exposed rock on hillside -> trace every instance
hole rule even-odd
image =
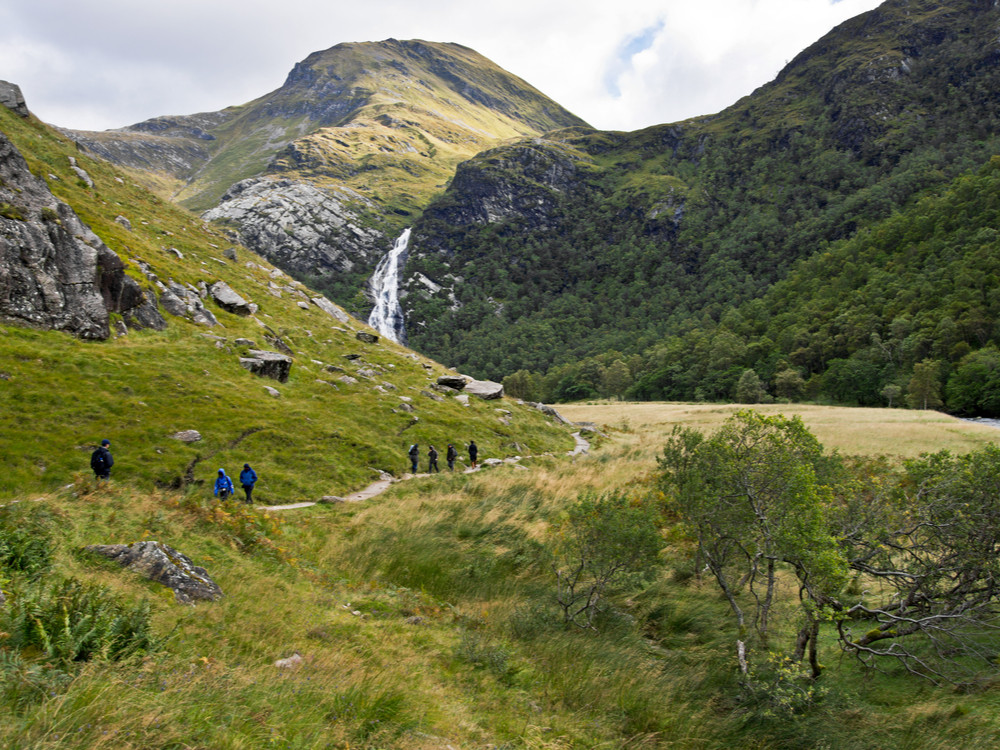
[[[204,213],[203,218],[210,221],[222,220],[236,224],[241,241],[245,246],[285,269],[296,273],[322,277],[350,271],[357,265],[364,267],[372,265],[383,252],[387,240],[381,232],[361,227],[358,211],[350,203],[372,206],[360,196],[345,190],[324,190],[307,182],[288,179],[255,178],[241,181],[227,191],[218,206]]]
[[[247,357],[241,357],[239,361],[241,366],[253,373],[262,377],[267,377],[283,383],[287,381],[293,361],[290,357],[277,352],[256,350],[250,350]]]
[[[110,335],[109,312],[119,312],[129,326],[161,328],[166,324],[137,282],[124,273],[125,264],[77,216],[69,206],[55,198],[44,181],[32,175],[23,157],[4,135],[0,133],[0,316],[41,327],[67,331],[83,338],[102,339]]]
[[[174,590],[176,601],[185,604],[193,604],[196,600],[215,601],[224,595],[221,588],[214,582],[205,569],[197,566],[184,554],[158,541],[143,541],[125,545],[93,545],[86,547],[87,550],[111,559],[123,566],[149,579],[162,584]]]

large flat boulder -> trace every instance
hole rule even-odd
[[[293,360],[289,356],[276,352],[250,349],[248,353],[249,356],[239,358],[240,365],[254,374],[263,377],[267,377],[283,383],[288,380]]]
[[[491,381],[470,380],[464,387],[464,392],[478,397],[485,400],[492,400],[502,398],[504,391],[502,384]]]

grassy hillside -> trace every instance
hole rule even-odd
[[[130,267],[129,271],[145,286],[152,286],[141,266],[160,280],[198,285],[223,280],[261,308],[255,316],[240,317],[208,302],[221,324],[211,329],[170,316],[166,332],[136,331],[104,343],[86,343],[55,333],[1,325],[0,437],[7,457],[0,497],[56,488],[89,471],[89,450],[104,437],[113,440],[116,478],[148,488],[211,480],[219,466],[233,471],[250,461],[261,475],[260,499],[275,501],[344,493],[377,478],[379,470],[400,474],[406,469],[405,448],[411,443],[459,444],[475,438],[486,457],[570,449],[572,441],[565,430],[551,425],[540,413],[512,402],[487,402],[475,399],[466,407],[451,397],[435,400],[427,386],[446,369],[389,342],[363,344],[354,334],[369,328],[358,321],[342,325],[307,300],[316,295],[242,248],[234,248],[221,233],[184,211],[131,184],[107,163],[87,159],[39,123],[23,121],[4,109],[0,114],[0,126],[27,158],[30,165]],[[250,339],[256,348],[273,350],[279,340],[295,358],[286,384],[256,377],[240,366],[239,357],[252,347],[235,340]],[[202,441],[187,446],[169,436],[187,428],[202,432]],[[96,183],[90,190],[69,167],[73,155]],[[509,426],[500,421],[498,407],[512,412]],[[131,231],[114,219],[119,215],[130,221]],[[270,396],[264,386],[275,386],[281,397]],[[228,260],[224,251],[233,248],[238,259]],[[339,380],[353,375],[354,385]],[[413,411],[403,411],[404,397]]]
[[[999,729],[997,691],[935,688],[896,671],[867,673],[833,649],[821,654],[827,667],[813,700],[790,711],[742,699],[729,657],[724,605],[706,578],[692,576],[689,541],[668,523],[660,572],[617,596],[596,630],[565,629],[557,618],[548,558],[552,528],[578,493],[624,488],[636,497],[645,495],[665,434],[660,415],[631,414],[588,457],[547,459],[489,472],[412,480],[367,503],[303,509],[273,517],[214,506],[202,498],[129,488],[118,482],[96,491],[87,484],[0,509],[0,539],[11,540],[12,528],[27,528],[48,541],[53,563],[43,579],[68,575],[109,588],[109,595],[150,602],[153,633],[170,638],[151,654],[116,663],[89,662],[72,668],[69,682],[17,659],[0,639],[0,689],[7,717],[0,727],[0,745],[28,748],[439,748],[443,747],[572,748],[768,748],[990,748]],[[142,539],[165,540],[208,569],[226,594],[217,602],[181,607],[161,588],[79,551],[83,545]],[[948,422],[923,435],[924,450],[949,441],[957,428]],[[304,659],[296,670],[277,669],[273,663],[298,651]],[[828,410],[815,418],[834,423],[852,410]],[[28,590],[25,578],[2,567],[18,590]],[[873,447],[892,453],[896,434]],[[593,415],[593,407],[578,406],[578,414]],[[985,439],[970,425],[972,441]]]

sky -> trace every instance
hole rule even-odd
[[[31,112],[49,124],[86,131],[128,126],[155,116],[193,114],[245,103],[280,87],[294,64],[314,52],[345,42],[418,39],[465,44],[521,78],[599,130],[630,130],[718,112],[772,79],[797,54],[840,23],[879,5],[876,0],[503,0],[148,0],[1,0],[0,5],[0,79],[19,84]]]

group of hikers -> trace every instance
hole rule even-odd
[[[427,452],[428,460],[428,472],[440,472],[437,461],[438,453],[434,446],[430,445]],[[417,473],[419,457],[419,444],[412,444],[409,449],[408,454],[411,463],[412,473]],[[454,465],[459,455],[453,444],[449,443],[446,450],[446,459],[449,470],[454,472]],[[478,448],[474,440],[470,442],[467,449],[472,470],[477,468]]]
[[[91,467],[97,480],[106,480],[110,478],[110,470],[114,463],[110,450],[110,440],[104,439],[91,456]],[[245,462],[238,479],[245,494],[244,503],[252,505],[252,493],[258,478],[256,472]],[[234,484],[223,468],[219,468],[214,487],[214,496],[222,500],[230,498],[235,492]],[[427,452],[428,460],[428,472],[440,472],[437,461],[439,452],[431,444]],[[408,452],[413,474],[418,472],[419,448],[418,444],[412,444]],[[476,469],[478,465],[478,447],[474,441],[470,441],[467,448],[471,468]],[[453,471],[458,454],[453,444],[449,443],[446,450],[446,459],[449,470]]]
[[[99,447],[92,452],[91,459],[91,467],[97,480],[108,480],[114,462],[110,449],[110,440],[103,439]],[[244,463],[239,479],[242,488],[245,494],[244,502],[252,505],[252,493],[258,478],[257,474],[248,463]],[[233,481],[226,473],[224,469],[220,468],[214,485],[214,496],[222,500],[230,498],[235,492]]]

